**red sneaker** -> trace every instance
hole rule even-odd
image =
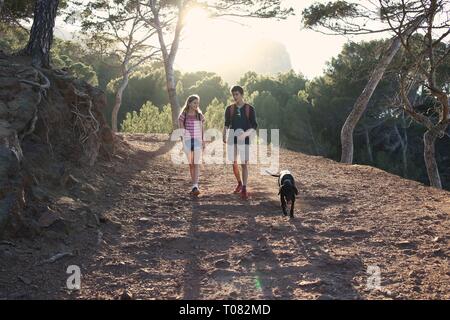
[[[242,201],[243,200],[247,200],[249,199],[249,195],[245,187],[242,187],[241,194],[240,192],[241,196]]]
[[[194,196],[197,197],[200,193],[199,189],[196,187],[194,187],[190,193]]]
[[[237,194],[241,193],[242,189],[242,184],[243,183],[239,182],[233,193],[236,194]]]

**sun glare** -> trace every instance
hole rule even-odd
[[[209,18],[209,13],[204,9],[197,7],[193,7],[195,8],[190,9],[186,17],[186,25],[189,27],[195,27],[193,28],[200,27],[204,27],[206,22],[208,22]]]

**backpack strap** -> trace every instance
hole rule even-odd
[[[244,106],[245,110],[245,114],[248,122],[250,122],[250,106],[249,104],[245,104]]]
[[[236,105],[234,104],[233,103],[230,107],[230,121],[232,121],[234,115],[236,110]]]
[[[204,139],[204,130],[203,125],[202,116],[198,111],[197,113],[197,117],[200,122],[202,134],[202,142]]]
[[[244,106],[243,106],[246,117],[247,122],[250,122],[250,105],[246,103],[245,102]],[[230,107],[230,120],[232,121],[234,115],[237,107],[236,104],[232,104]]]

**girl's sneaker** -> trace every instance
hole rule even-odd
[[[193,196],[197,196],[201,193],[200,192],[198,188],[199,187],[193,187],[191,193]]]

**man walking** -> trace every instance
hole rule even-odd
[[[233,171],[238,184],[233,193],[239,194],[240,192],[242,200],[248,200],[248,195],[247,186],[249,171],[248,173],[250,137],[255,131],[257,127],[255,108],[244,101],[244,91],[242,87],[238,86],[234,86],[231,91],[235,103],[227,107],[225,113],[225,123],[223,133],[223,142],[228,145],[228,155],[230,160],[233,161]],[[242,178],[239,171],[239,167],[237,159],[239,153],[242,172]]]

